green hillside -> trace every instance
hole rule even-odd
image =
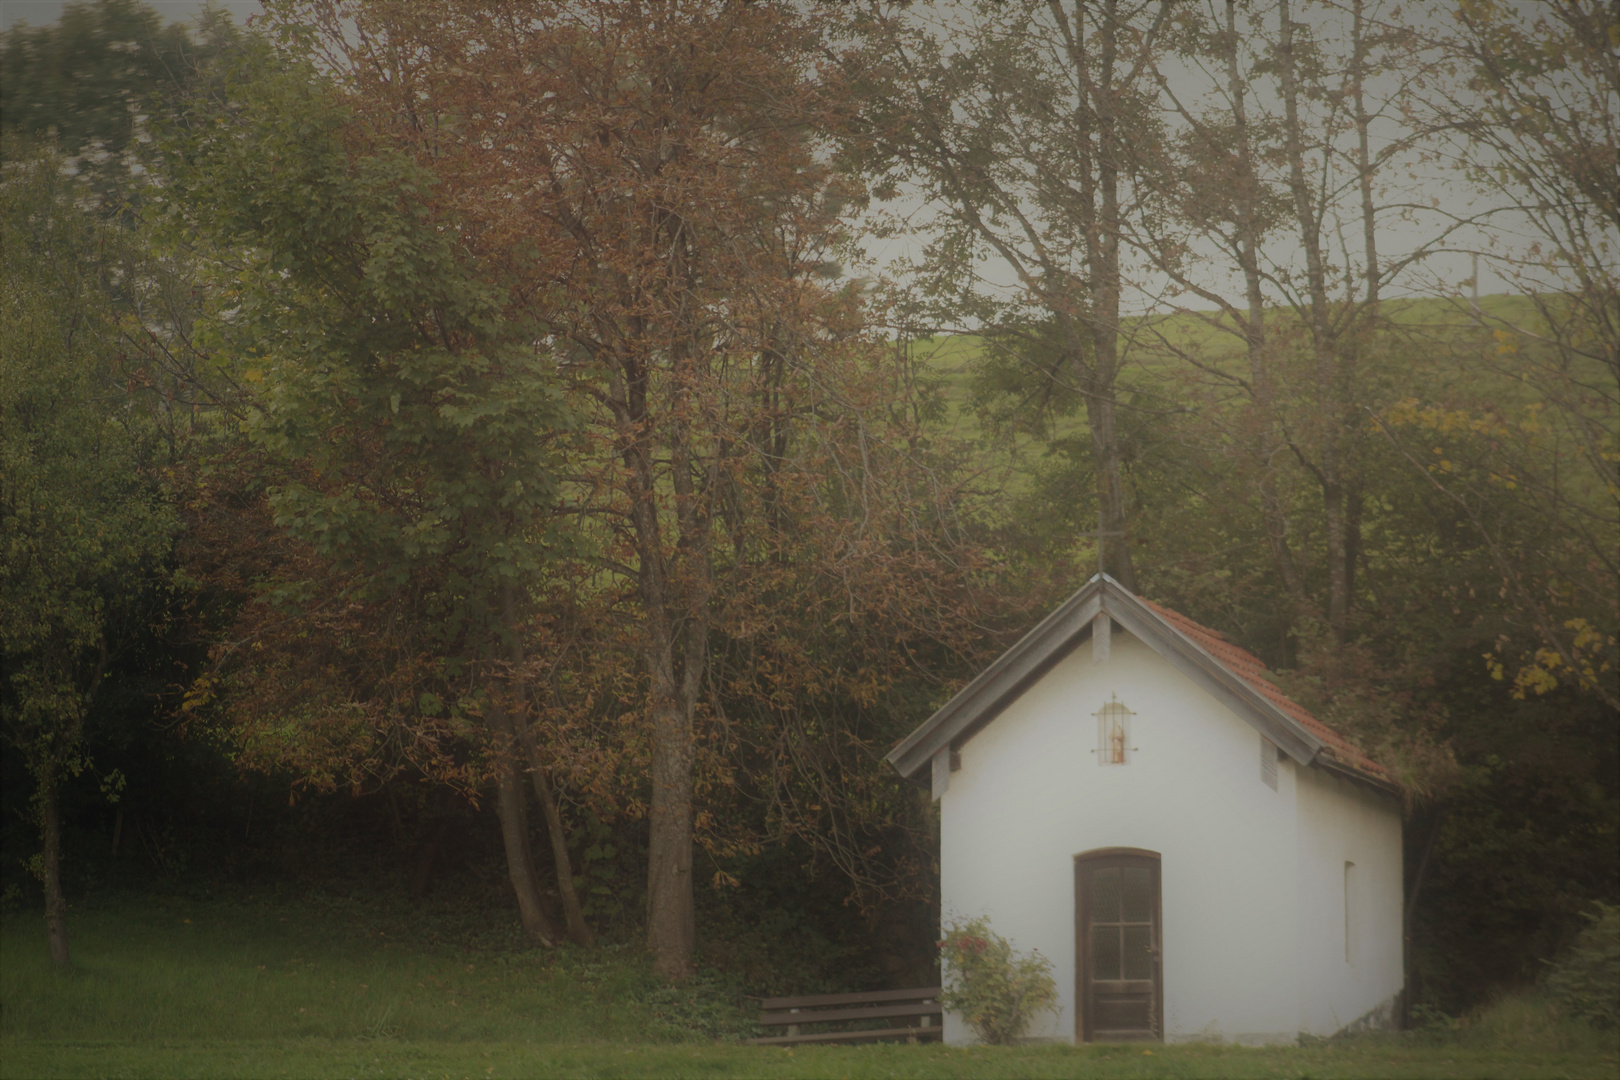
[[[1526,400],[1535,392],[1525,381],[1503,378],[1487,367],[1448,370],[1444,362],[1457,339],[1468,332],[1485,335],[1512,325],[1540,335],[1548,329],[1529,296],[1502,294],[1480,297],[1478,317],[1462,298],[1393,299],[1382,304],[1388,341],[1381,346],[1412,366],[1412,395],[1421,397],[1424,383],[1440,385],[1463,373],[1481,392],[1488,384],[1498,400]],[[1122,349],[1126,357],[1119,381],[1119,399],[1126,405],[1134,393],[1154,397],[1177,397],[1177,389],[1195,372],[1187,358],[1195,357],[1210,369],[1241,375],[1244,344],[1230,318],[1216,311],[1137,317],[1122,326]],[[982,448],[1001,464],[1027,466],[1028,455],[1045,453],[1046,441],[1026,435],[991,437],[975,380],[987,343],[978,334],[918,339],[912,346],[914,358],[938,379],[937,390],[944,409],[938,430]],[[1304,349],[1298,315],[1280,308],[1271,314],[1268,329],[1273,341],[1286,342],[1292,337]],[[1055,417],[1049,433],[1053,442],[1085,436],[1088,429],[1083,408]],[[1420,377],[1426,363],[1428,378]]]

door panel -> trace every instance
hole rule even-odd
[[[1158,854],[1134,849],[1107,849],[1075,857],[1076,922],[1077,1036],[1084,1041],[1162,1040],[1162,954],[1161,945],[1160,863]]]

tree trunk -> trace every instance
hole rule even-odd
[[[584,920],[576,892],[567,850],[567,840],[556,805],[546,781],[538,745],[526,717],[525,699],[517,682],[524,658],[524,649],[518,621],[515,591],[509,583],[500,588],[502,614],[507,628],[509,655],[512,667],[512,713],[508,716],[517,739],[530,765],[530,773],[536,797],[541,805],[556,866],[557,881],[569,937],[578,944],[589,947],[593,942],[593,935]]]
[[[1376,211],[1373,194],[1373,168],[1370,151],[1370,117],[1365,109],[1364,86],[1366,72],[1367,50],[1364,0],[1353,0],[1353,96],[1357,133],[1357,165],[1363,229],[1365,297],[1368,306],[1375,309],[1380,300],[1381,278],[1376,235]]]
[[[1121,228],[1118,188],[1122,149],[1120,142],[1115,68],[1118,57],[1119,14],[1114,4],[1106,5],[1100,36],[1098,83],[1092,94],[1098,145],[1095,158],[1100,199],[1094,227],[1087,232],[1088,260],[1093,286],[1090,324],[1099,392],[1087,399],[1098,407],[1093,428],[1098,454],[1100,506],[1104,513],[1103,532],[1119,534],[1107,537],[1107,548],[1116,579],[1133,593],[1138,590],[1129,538],[1122,475],[1122,452],[1117,424],[1117,378],[1120,370],[1119,335],[1122,286],[1119,251]]]
[[[1088,280],[1085,299],[1072,317],[1083,323],[1090,347],[1089,369],[1083,353],[1076,351],[1078,383],[1085,389],[1088,425],[1091,433],[1100,520],[1099,551],[1103,569],[1133,593],[1138,589],[1128,535],[1117,419],[1118,344],[1121,285],[1119,251],[1121,226],[1118,191],[1120,155],[1115,77],[1119,26],[1117,9],[1108,5],[1100,18],[1095,47],[1086,41],[1084,5],[1076,5],[1072,23],[1057,0],[1049,0],[1049,8],[1061,28],[1081,99],[1076,114],[1079,166],[1077,210],[1083,229]],[[1056,312],[1075,305],[1072,298],[1065,296],[1046,300]],[[1048,266],[1047,280],[1067,282],[1067,274],[1053,274]]]
[[[557,881],[569,938],[577,944],[588,947],[594,943],[594,935],[583,916],[571,867],[566,834],[557,805],[547,781],[538,745],[530,728],[525,723],[521,731],[522,742],[530,764],[530,775],[536,798],[542,808],[556,868]]]
[[[547,947],[555,944],[557,935],[543,908],[530,848],[524,792],[511,720],[503,706],[491,705],[490,710],[491,727],[497,735],[495,772],[498,799],[497,803],[510,879],[516,895],[523,927],[530,938]]]
[[[653,956],[654,973],[666,979],[679,980],[690,976],[695,956],[695,915],[692,874],[692,733],[690,721],[674,701],[673,686],[669,686],[665,694],[655,697],[653,722],[652,793],[649,821],[648,940]]]
[[[1086,396],[1086,413],[1091,432],[1095,460],[1098,504],[1101,511],[1101,533],[1099,546],[1105,571],[1133,593],[1138,591],[1130,549],[1121,473],[1121,455],[1116,426],[1116,405],[1111,384],[1106,389]]]
[[[1320,485],[1323,499],[1329,581],[1328,623],[1334,642],[1342,645],[1348,635],[1351,600],[1346,554],[1350,548],[1345,509],[1345,472],[1340,442],[1344,413],[1338,341],[1332,328],[1330,303],[1326,286],[1326,266],[1322,249],[1322,207],[1313,202],[1305,170],[1303,124],[1299,114],[1300,89],[1294,51],[1294,33],[1289,0],[1280,0],[1278,65],[1283,97],[1285,147],[1294,215],[1307,272],[1308,320],[1315,371],[1317,413],[1322,420],[1313,463],[1307,463]]]
[[[49,952],[52,963],[61,970],[70,965],[66,918],[66,906],[60,875],[61,835],[57,764],[53,755],[48,752],[42,756],[38,773],[39,793],[39,809],[43,846],[41,867],[45,899],[45,921]]]
[[[685,421],[673,418],[662,431],[671,464],[671,482],[677,506],[678,539],[672,559],[666,565],[664,525],[657,510],[659,497],[646,407],[647,372],[628,363],[615,371],[614,399],[624,404],[618,418],[634,527],[645,632],[643,650],[652,727],[647,932],[655,975],[674,982],[691,976],[695,959],[695,911],[692,876],[693,786],[693,708],[702,679],[709,613],[710,538],[692,479],[690,431]],[[689,353],[676,358],[682,385],[691,386],[694,357]],[[679,418],[685,391],[677,389],[670,413]],[[677,677],[676,648],[684,638],[683,669]]]
[[[433,829],[426,843],[420,851],[413,866],[409,891],[411,898],[418,901],[425,898],[429,890],[438,855],[450,832],[450,822],[441,820]]]
[[[1238,33],[1235,0],[1227,0],[1225,26],[1227,80],[1235,130],[1237,169],[1235,203],[1237,257],[1244,275],[1246,312],[1243,329],[1250,370],[1250,394],[1259,417],[1252,450],[1258,475],[1257,488],[1267,544],[1294,609],[1290,624],[1309,607],[1308,596],[1290,546],[1287,515],[1276,482],[1276,471],[1273,460],[1278,451],[1264,296],[1259,256],[1261,233],[1259,205],[1260,187],[1254,168],[1254,156],[1245,100],[1247,84],[1238,64]]]
[[[649,704],[652,724],[651,771],[652,790],[649,813],[648,913],[647,932],[655,975],[668,980],[683,980],[691,974],[695,957],[695,911],[692,885],[693,767],[691,714],[680,702],[674,670],[675,636],[670,612],[669,585],[664,573],[662,541],[654,509],[649,471],[642,475],[642,491],[631,490],[638,503],[632,512],[637,528],[646,638],[643,655],[649,681]]]

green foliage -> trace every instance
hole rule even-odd
[[[222,343],[244,366],[244,379],[261,389],[251,436],[272,458],[299,466],[273,494],[276,522],[384,595],[404,587],[416,572],[434,567],[437,628],[448,641],[488,626],[490,587],[532,574],[540,565],[544,536],[522,534],[555,499],[555,454],[547,435],[567,422],[540,326],[508,317],[502,288],[481,275],[457,240],[458,226],[433,200],[434,179],[398,153],[370,149],[328,87],[309,70],[280,71],[260,56],[239,74],[240,105],[183,137],[170,205],[241,251],[222,282],[228,306],[221,314]]]
[[[80,210],[54,156],[43,154],[8,165],[0,191],[4,343],[0,351],[0,654],[5,660],[4,714],[6,739],[34,760],[70,764],[77,750],[85,716],[113,652],[123,640],[142,632],[136,602],[161,579],[175,524],[152,469],[152,434],[139,408],[121,386],[114,307],[106,281],[122,237]]]
[[[318,786],[386,772],[409,757],[425,770],[461,768],[453,758],[487,703],[491,662],[503,661],[540,570],[568,538],[548,526],[558,496],[558,437],[570,424],[545,326],[514,314],[507,291],[470,253],[454,210],[440,202],[433,177],[402,154],[375,145],[329,84],[293,50],[277,53],[257,39],[242,48],[228,80],[228,105],[192,116],[165,149],[172,181],[160,198],[174,226],[209,236],[223,255],[212,265],[215,308],[206,333],[254,394],[245,427],[268,490],[269,522],[295,555],[263,575],[234,635],[257,640],[263,651],[227,669],[238,693],[227,695],[236,736],[255,766],[288,768]],[[313,634],[301,625],[319,612],[340,613]],[[393,735],[411,731],[408,750]],[[372,752],[390,746],[386,763]]]
[[[0,93],[6,107],[0,115],[0,129],[55,138],[67,153],[96,152],[121,155],[139,135],[138,118],[151,109],[153,95],[182,74],[188,42],[187,30],[177,22],[165,26],[156,11],[134,0],[99,0],[95,3],[68,3],[57,23],[41,26],[15,25],[0,38]]]
[[[665,1039],[735,1042],[761,1034],[761,1029],[735,981],[710,970],[700,970],[696,975],[678,983],[653,985],[644,998],[651,1017],[648,1034]]]
[[[1586,913],[1591,925],[1583,930],[1569,950],[1553,967],[1547,978],[1547,989],[1558,1006],[1569,1015],[1586,1021],[1598,1028],[1613,1029],[1620,1025],[1620,906],[1597,902],[1594,912]]]
[[[153,121],[179,111],[206,65],[229,49],[236,35],[227,17],[214,9],[205,10],[197,36],[180,22],[164,23],[158,12],[136,0],[97,0],[93,3],[68,3],[56,23],[37,27],[18,22],[0,36],[0,133],[13,148],[23,141],[52,141],[68,159],[71,171],[90,184],[98,199],[115,204],[131,198],[148,177],[143,156],[151,143]]]
[[[987,917],[951,925],[939,946],[946,983],[942,1002],[947,1009],[960,1015],[983,1042],[993,1045],[1010,1045],[1024,1032],[1036,1013],[1056,1010],[1058,998],[1050,961],[1036,952],[1026,955],[1016,953],[1008,941],[991,931]]]
[[[1410,1029],[1395,1038],[1418,1045],[1503,1051],[1546,1056],[1574,1053],[1611,1054],[1620,1051],[1614,1032],[1597,1029],[1572,1016],[1540,988],[1535,990],[1503,993],[1458,1017],[1429,1006],[1421,1005],[1412,1008]]]

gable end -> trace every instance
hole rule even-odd
[[[1284,696],[1263,677],[1264,665],[1240,649],[1225,644],[1217,633],[1136,596],[1105,575],[1098,575],[1056,609],[890,752],[886,758],[907,779],[925,780],[932,757],[946,747],[955,747],[990,722],[1090,634],[1097,616],[1108,616],[1262,734],[1300,765],[1318,764],[1389,792],[1399,789],[1380,769]]]

